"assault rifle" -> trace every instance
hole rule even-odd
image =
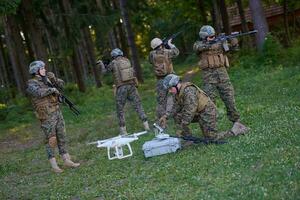
[[[211,144],[224,144],[228,142],[224,140],[216,140],[209,138],[203,138],[191,136],[180,136],[170,135],[170,137],[173,137],[182,139],[187,141],[191,141],[195,143],[196,144],[202,143],[206,145]]]
[[[178,32],[171,35],[172,36],[167,37],[162,40],[163,44],[163,45],[166,49],[170,49],[170,46],[168,45],[168,41],[171,40],[175,39],[179,34],[183,33],[184,30],[182,30]]]
[[[168,45],[168,41],[171,40],[175,39],[177,36],[184,32],[187,28],[186,28],[184,24],[181,29],[177,32],[168,37],[167,37],[162,40],[163,44],[166,49],[170,49],[170,46]],[[188,27],[190,27],[189,25]]]
[[[214,40],[208,42],[211,44],[214,44],[219,42],[223,42],[229,39],[230,39],[242,36],[254,34],[258,32],[257,30],[252,30],[254,31],[251,31],[243,33],[236,32],[226,36],[227,35],[221,35],[215,38]]]
[[[60,93],[58,97],[58,99],[60,103],[64,103],[69,106],[70,110],[77,116],[81,113],[79,111],[75,106],[75,104],[71,101],[64,95],[62,93],[62,88],[61,88],[55,84],[53,84],[48,81],[47,80],[47,84],[49,87],[56,88]]]

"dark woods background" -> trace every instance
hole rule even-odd
[[[271,31],[273,36],[284,45],[289,46],[299,32],[300,26],[299,12],[300,2],[296,1],[278,0],[174,0],[86,0],[82,1],[76,0],[0,0],[0,85],[0,103],[6,103],[10,100],[25,94],[26,81],[30,78],[28,72],[28,64],[37,59],[45,62],[49,71],[53,71],[57,76],[63,78],[66,82],[71,83],[81,92],[85,92],[88,86],[101,87],[103,83],[100,70],[96,66],[96,60],[109,57],[109,53],[113,48],[120,47],[131,60],[137,72],[138,78],[143,83],[143,63],[147,58],[150,48],[150,42],[153,37],[166,37],[184,28],[184,33],[177,37],[174,42],[181,52],[181,59],[187,59],[192,53],[192,45],[198,38],[199,29],[202,25],[209,24],[213,25],[218,33],[224,32],[228,34],[233,31],[246,31],[254,29],[258,29],[255,42],[250,40],[243,40],[243,46],[254,47],[253,42],[261,51],[266,35]],[[275,8],[269,11],[265,8]]]

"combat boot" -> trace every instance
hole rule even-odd
[[[238,121],[234,123],[232,129],[230,130],[233,134],[235,136],[246,133],[246,132],[250,130],[250,129]]]
[[[120,127],[120,135],[124,135],[123,136],[128,134],[126,130],[126,126],[122,126],[124,127]]]
[[[144,130],[146,131],[150,131],[150,130],[149,126],[148,121],[144,121],[146,122],[143,122]]]
[[[56,173],[61,173],[64,171],[62,169],[58,167],[57,163],[55,158],[54,157],[50,159],[49,158],[50,165],[51,163],[52,170]]]
[[[64,162],[64,166],[69,167],[74,167],[75,168],[80,166],[80,163],[74,163],[71,159],[69,154],[67,153],[65,154],[64,155],[63,153],[62,158]]]

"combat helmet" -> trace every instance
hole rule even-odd
[[[37,60],[38,61],[34,61],[30,63],[29,68],[29,73],[33,75],[37,73],[41,67],[42,68],[45,67],[45,63],[43,61]]]
[[[202,26],[199,32],[199,35],[201,39],[205,39],[209,36],[213,36],[215,35],[215,31],[213,27],[209,25],[204,25],[206,26]]]
[[[161,39],[159,38],[156,38],[152,39],[150,44],[152,49],[155,49],[163,43]]]
[[[117,48],[116,48],[112,50],[111,53],[111,57],[114,58],[118,57],[119,56],[123,56],[123,51],[121,49]]]
[[[167,90],[172,87],[174,87],[178,84],[180,79],[179,76],[178,76],[174,74],[170,74],[166,76],[163,80],[163,87]]]

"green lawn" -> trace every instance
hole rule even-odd
[[[300,87],[300,63],[289,66],[275,64],[261,65],[240,63],[243,67],[233,66],[229,71],[235,89],[237,105],[242,117],[242,121],[250,127],[251,131],[246,135],[229,139],[226,145],[195,145],[175,153],[147,159],[143,158],[142,146],[144,142],[153,138],[153,134],[145,136],[133,144],[134,155],[127,159],[109,161],[106,156],[106,149],[97,149],[95,145],[86,145],[87,142],[110,137],[118,134],[118,128],[114,112],[115,108],[111,86],[105,86],[100,89],[90,88],[87,94],[83,96],[75,92],[71,92],[71,97],[78,105],[82,113],[80,117],[75,117],[64,107],[64,114],[67,126],[67,136],[69,140],[69,152],[82,165],[77,169],[67,169],[61,174],[55,174],[50,171],[50,166],[46,159],[42,136],[38,124],[31,111],[30,106],[26,101],[20,105],[20,109],[12,108],[6,119],[0,126],[0,165],[0,199],[300,199]],[[154,80],[153,76],[149,76],[139,88],[143,104],[151,123],[153,123],[155,112]],[[126,108],[130,111],[126,115],[128,131],[133,132],[142,130],[142,124],[131,107]],[[231,124],[227,119],[225,110],[222,102],[218,100],[218,129],[223,130],[230,128]],[[179,74],[184,74],[190,67],[196,64],[188,64],[175,65]],[[193,77],[193,81],[200,85],[200,71]],[[199,126],[192,125],[194,134],[200,136]],[[170,122],[168,132],[174,133],[173,123]]]

